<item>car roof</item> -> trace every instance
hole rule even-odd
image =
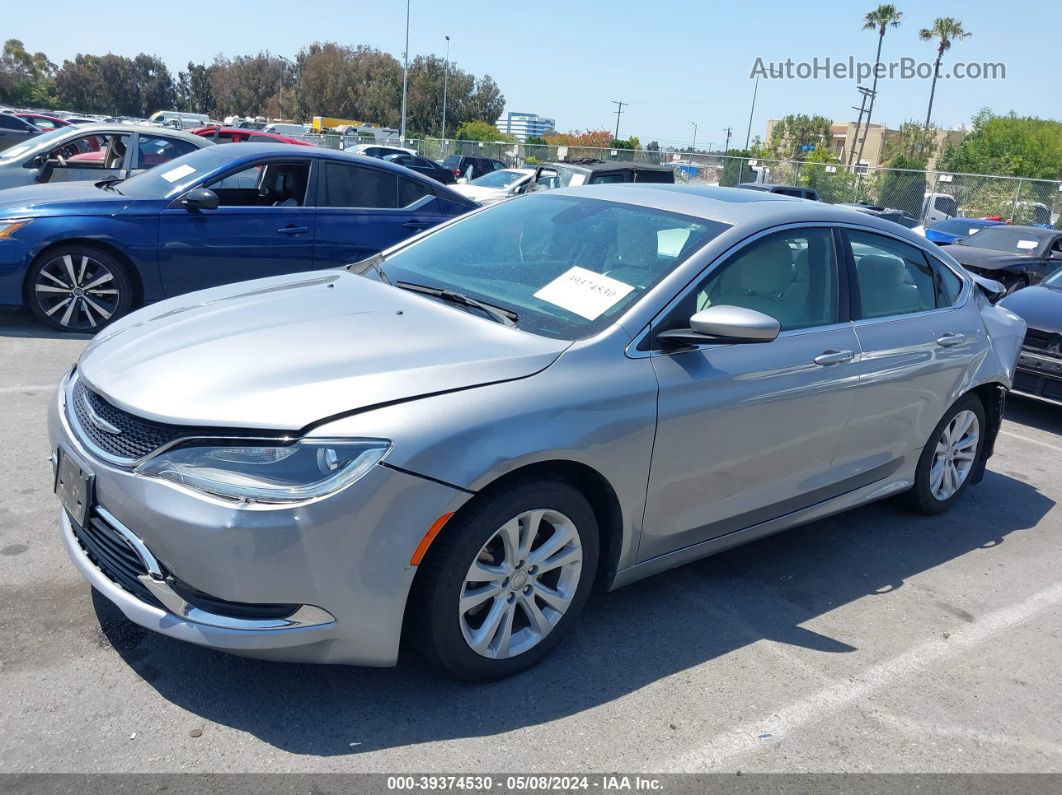
[[[561,166],[571,168],[580,168],[592,171],[629,169],[643,171],[672,172],[672,168],[668,166],[662,166],[654,164],[615,160],[617,161],[584,162],[576,161],[555,161],[542,164],[548,166]]]
[[[766,192],[714,186],[696,186],[660,183],[633,183],[579,186],[575,188],[561,188],[533,195],[538,196],[565,195],[631,204],[734,225],[752,222],[763,228],[779,224],[804,222],[849,223],[882,230],[894,235],[909,231],[893,222],[850,208]],[[903,235],[923,245],[925,240],[912,233]]]
[[[201,144],[206,139],[186,131],[154,126],[116,123],[109,124],[82,124],[69,126],[69,133],[80,136],[95,134],[114,134],[138,132],[149,135],[163,135]],[[208,145],[212,142],[207,141]]]

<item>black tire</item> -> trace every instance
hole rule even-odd
[[[128,312],[133,302],[133,285],[126,266],[106,250],[89,245],[71,244],[50,249],[35,259],[27,274],[24,289],[25,302],[38,320],[57,330],[69,332],[94,333]]]
[[[973,462],[974,469],[982,454],[986,430],[984,409],[980,400],[974,395],[966,395],[951,406],[934,429],[921,454],[917,465],[914,485],[904,496],[907,505],[915,511],[928,515],[939,514],[948,509],[960,499],[970,482],[970,472],[966,474],[957,490],[945,499],[940,499],[933,494],[931,472],[938,442],[951,421],[961,412],[970,411],[976,416],[978,427],[978,435]]]
[[[432,545],[419,573],[410,600],[410,620],[407,624],[408,638],[431,660],[458,678],[473,682],[490,681],[514,675],[537,663],[552,651],[568,632],[582,609],[591,590],[597,566],[599,545],[598,528],[594,512],[584,496],[566,481],[536,480],[510,484],[481,494],[448,523]],[[525,651],[503,659],[484,656],[473,650],[465,638],[458,604],[469,568],[502,526],[522,513],[541,509],[558,511],[574,523],[582,551],[582,566],[572,600],[557,622],[537,643]]]

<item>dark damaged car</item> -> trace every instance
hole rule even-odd
[[[1062,269],[1059,269],[1038,285],[1008,296],[999,303],[1026,320],[1027,329],[1021,350],[1013,387],[1013,391],[1062,404]]]
[[[943,247],[971,273],[1000,282],[1006,287],[1008,294],[1027,286],[1037,284],[1062,265],[1062,231],[1048,228],[1012,225],[1001,225],[985,228],[954,244]]]

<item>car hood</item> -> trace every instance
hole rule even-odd
[[[1000,304],[1024,319],[1028,327],[1051,333],[1062,334],[1062,290],[1041,286],[1034,286],[1020,289],[1001,300]]]
[[[86,349],[79,364],[81,376],[114,405],[145,418],[173,424],[283,430],[298,430],[326,418],[430,395],[530,376],[550,365],[570,343],[542,337],[505,326],[458,308],[339,269],[238,283],[170,299],[127,316],[99,334]]]
[[[962,264],[990,270],[997,270],[1027,263],[1034,258],[1025,255],[1016,255],[994,250],[962,245],[951,245],[946,249],[956,260]]]
[[[56,213],[98,214],[105,215],[117,213],[133,200],[114,191],[96,188],[94,182],[80,182],[41,184],[4,189],[0,194],[0,215],[7,216],[31,217]]]

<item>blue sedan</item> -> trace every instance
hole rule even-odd
[[[420,231],[472,209],[476,204],[429,178],[383,161],[325,149],[275,144],[238,143],[204,148],[127,180],[29,186],[0,191],[0,305],[28,306],[41,321],[61,330],[92,332],[137,306],[182,293],[241,280],[340,265],[364,259]]]
[[[967,237],[984,228],[1004,223],[1004,221],[981,218],[950,218],[925,229],[925,237],[929,240],[940,245],[944,245],[954,243]]]

